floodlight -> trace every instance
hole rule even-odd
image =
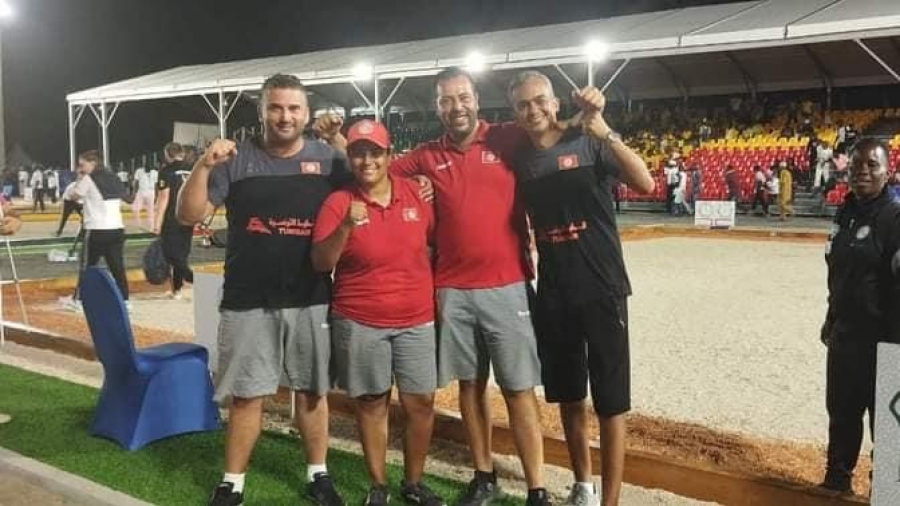
[[[365,63],[359,63],[353,67],[352,71],[354,80],[361,81],[366,81],[371,80],[374,74],[373,66]]]
[[[14,12],[10,4],[4,0],[0,0],[0,19],[4,19],[11,18]]]
[[[607,60],[610,54],[610,46],[605,42],[598,40],[591,40],[584,47],[584,53],[592,62],[601,62]]]
[[[465,68],[470,72],[477,73],[485,71],[487,66],[485,58],[483,54],[477,51],[473,51],[466,56],[465,63]]]

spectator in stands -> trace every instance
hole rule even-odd
[[[698,129],[698,135],[701,142],[708,140],[712,134],[712,130],[708,122],[707,118],[704,117]]]
[[[827,142],[821,142],[817,148],[816,160],[817,162],[813,179],[813,189],[814,193],[819,193],[823,185],[827,183],[830,178],[831,166],[833,163],[833,151]]]
[[[30,173],[24,166],[20,166],[17,174],[18,178],[18,184],[17,195],[23,199],[26,195],[26,188],[28,188],[30,179]]]
[[[809,139],[806,149],[808,165],[807,170],[806,181],[807,191],[811,191],[814,178],[812,176],[817,168],[817,158],[821,141],[813,135]]]
[[[45,202],[44,202],[46,187],[47,184],[43,168],[40,166],[35,166],[30,179],[30,183],[32,190],[32,195],[33,205],[32,212],[36,212],[39,206],[42,214],[45,210]]]
[[[779,166],[775,166],[772,170],[767,171],[766,176],[766,198],[769,203],[779,203],[780,186],[779,171]],[[768,212],[767,209],[764,211],[768,218]]]
[[[761,212],[760,216],[768,217],[768,209],[767,180],[766,172],[758,165],[753,167],[754,179],[753,178],[754,194],[750,211],[755,212],[757,205],[761,205]]]
[[[793,215],[793,209],[792,205],[793,197],[793,173],[787,162],[783,161],[779,163],[777,175],[779,184],[778,201],[780,220],[785,221],[787,216]]]
[[[675,210],[674,205],[675,191],[678,187],[681,179],[681,172],[679,168],[679,161],[673,152],[666,162],[664,172],[666,183],[666,212],[669,214],[673,214]]]
[[[692,165],[690,172],[690,182],[691,192],[690,201],[694,211],[696,210],[696,203],[701,199],[702,191],[702,173],[698,165]]]
[[[16,176],[13,170],[9,168],[3,169],[2,178],[2,195],[7,201],[11,200],[14,194],[16,182]]]
[[[331,322],[333,361],[337,385],[354,400],[357,423],[371,485],[365,502],[366,506],[387,506],[389,498],[385,458],[388,436],[388,420],[392,383],[395,378],[407,422],[404,440],[404,479],[400,490],[406,503],[428,506],[443,506],[445,502],[422,481],[434,420],[433,406],[437,380],[434,289],[428,246],[434,223],[432,206],[419,195],[418,184],[411,180],[387,175],[391,152],[390,136],[384,125],[365,119],[352,124],[347,135],[347,153],[357,183],[331,194],[323,204],[317,218],[313,236],[312,263],[318,272],[334,273],[334,288],[331,305]]]
[[[152,229],[156,222],[155,211],[155,205],[156,193],[152,181],[150,173],[142,166],[137,168],[134,173],[134,201],[132,204],[132,216],[136,227],[140,228],[142,223],[141,216],[141,211],[146,211],[148,219],[148,224],[147,228]]]
[[[877,346],[879,342],[900,343],[900,202],[894,201],[886,188],[889,148],[874,138],[863,138],[853,147],[849,172],[851,191],[835,216],[835,226],[825,251],[828,270],[828,310],[819,338],[827,347],[826,402],[829,419],[827,461],[822,487],[836,492],[851,493],[853,472],[859,456],[863,435],[863,417],[867,413],[870,429],[874,434],[874,419]]]
[[[673,214],[677,216],[684,214],[691,214],[692,212],[691,208],[687,201],[688,199],[688,191],[687,187],[688,183],[688,177],[683,164],[679,164],[677,168],[677,184],[673,191]]]
[[[892,174],[889,181],[889,189],[896,199],[900,201],[900,170],[895,170]]]
[[[728,195],[728,200],[735,202],[739,202],[741,198],[740,177],[738,172],[734,166],[729,164],[724,171],[724,177]]]
[[[45,175],[45,184],[46,182],[45,196],[49,197],[52,204],[56,204],[58,200],[58,190],[59,182],[56,168],[49,167],[44,171]]]

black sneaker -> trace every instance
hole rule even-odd
[[[307,495],[314,503],[320,506],[344,506],[344,501],[335,489],[333,482],[330,476],[324,472],[314,474],[314,480],[307,485]]]
[[[827,472],[823,482],[818,486],[821,488],[830,492],[841,494],[852,494],[852,476],[845,473],[835,473]]]
[[[422,482],[411,484],[404,481],[401,486],[401,495],[406,503],[423,506],[446,506],[446,502],[425,484]]]
[[[466,492],[459,502],[459,506],[485,506],[491,503],[491,501],[500,495],[500,488],[496,481],[496,476],[492,473],[486,473],[476,472],[475,476],[469,483]]]
[[[526,501],[526,506],[550,506],[551,502],[548,494],[545,488],[536,488],[528,491],[528,495]]]
[[[387,506],[390,500],[390,495],[386,485],[372,485],[369,490],[363,504],[365,506]]]
[[[208,506],[241,506],[243,503],[243,493],[233,491],[234,484],[229,482],[221,482],[216,488],[208,503]]]

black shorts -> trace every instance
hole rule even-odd
[[[538,299],[534,318],[545,396],[548,402],[577,402],[586,398],[589,379],[594,409],[598,416],[609,417],[630,411],[630,372],[627,303],[626,298],[610,298],[585,302],[570,303],[555,290],[539,290]]]

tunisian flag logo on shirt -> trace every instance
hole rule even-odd
[[[301,162],[301,174],[321,174],[321,166],[320,162]]]
[[[500,162],[500,158],[497,154],[492,151],[487,150],[482,152],[482,164],[492,164]]]
[[[570,155],[562,155],[558,157],[558,170],[568,170],[577,168],[579,166],[578,157],[575,153]]]
[[[418,209],[413,207],[414,208],[404,208],[402,213],[404,222],[418,222],[420,219]]]

